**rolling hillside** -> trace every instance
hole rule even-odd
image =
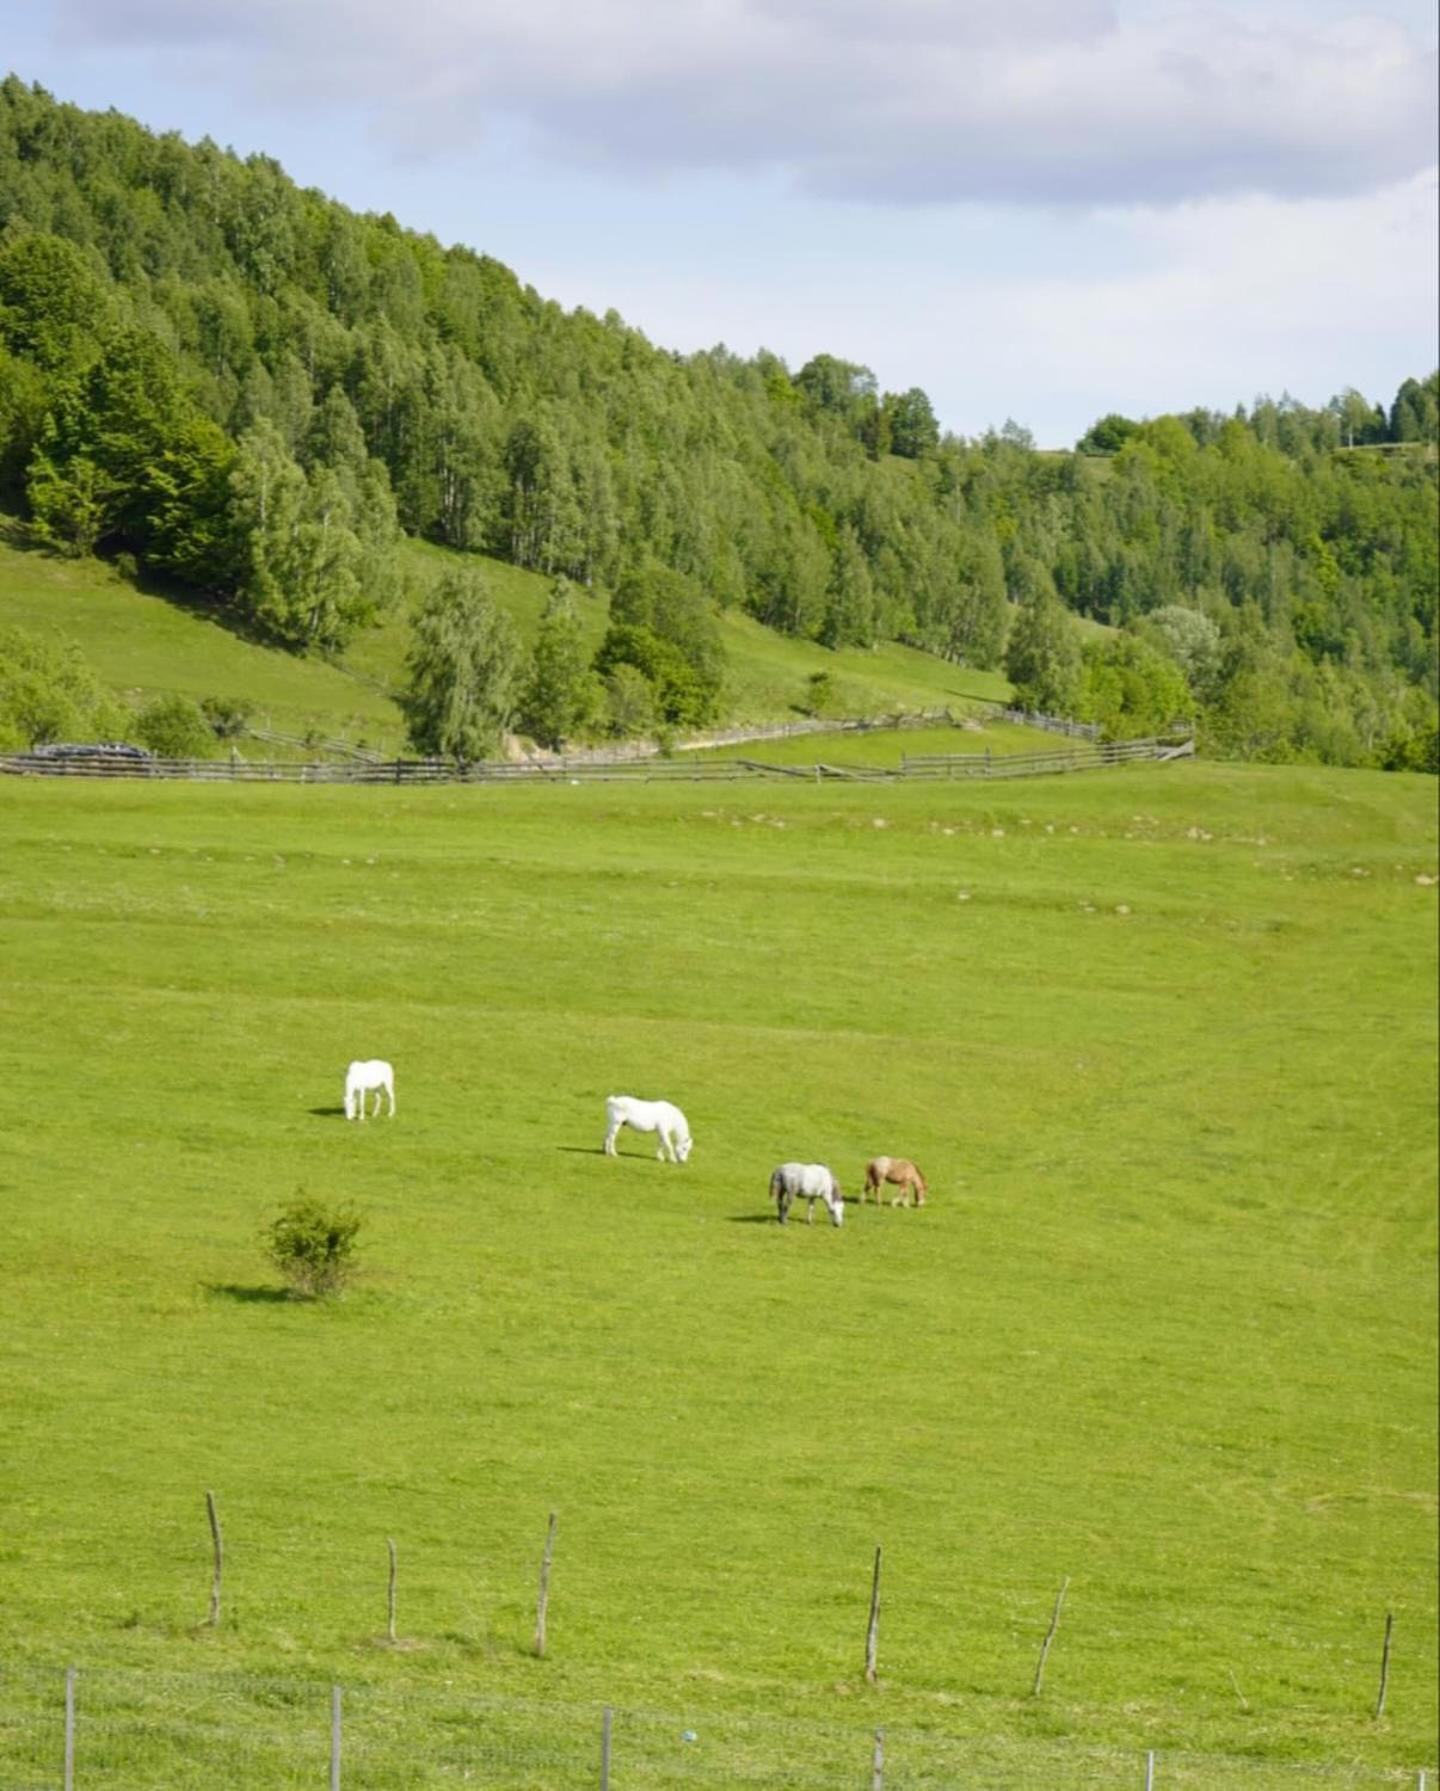
[[[405,751],[403,718],[391,694],[402,683],[410,628],[403,614],[359,636],[341,655],[298,657],[244,636],[225,610],[168,585],[138,590],[103,560],[71,561],[20,547],[21,531],[13,524],[0,529],[0,622],[75,640],[105,682],[133,706],[159,694],[240,698],[253,706],[252,722],[285,735],[339,739],[392,756]],[[766,722],[796,718],[810,673],[826,669],[836,683],[836,707],[849,715],[947,707],[984,713],[984,700],[1004,699],[1009,687],[1000,675],[961,668],[896,643],[832,651],[775,634],[748,616],[732,612],[720,618],[729,667],[722,720]],[[549,581],[499,561],[481,560],[493,593],[527,640],[533,639]],[[425,544],[407,543],[403,560],[410,586],[417,595],[458,555]],[[606,603],[599,597],[581,600],[589,634],[597,645],[606,625]],[[264,757],[259,744],[246,749]]]

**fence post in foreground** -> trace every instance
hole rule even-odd
[[[545,1653],[550,1574],[558,1519],[557,1513],[552,1511],[549,1515],[540,1571],[536,1623],[533,1651],[538,1658],[544,1658]]]
[[[1069,1582],[1068,1574],[1063,1580],[1056,1599],[1049,1628],[1042,1643],[1031,1696],[1039,1697],[1041,1690],[1047,1657],[1057,1629],[1062,1608]]]
[[[865,1680],[872,1685],[877,1683],[877,1652],[882,1548],[877,1544],[875,1555],[872,1584],[872,1591],[865,1649]]]
[[[341,1791],[341,1703],[342,1695],[340,1685],[332,1685],[331,1700],[330,1774],[329,1779],[330,1791]]]
[[[64,1746],[64,1762],[63,1779],[64,1791],[73,1791],[74,1779],[75,1697],[76,1669],[72,1667],[66,1670],[65,1683]]]
[[[872,1761],[871,1791],[883,1791],[884,1755],[884,1730],[882,1728],[875,1731]]]
[[[1387,1612],[1386,1616],[1379,1687],[1374,1716],[1377,1720],[1383,1716],[1385,1707],[1387,1693],[1393,1628],[1393,1613]]]
[[[1145,1778],[1144,1783],[1145,1791],[1153,1791],[1154,1784],[1155,1756],[1154,1750],[1148,1750],[1146,1757]]]
[[[603,1709],[602,1722],[600,1769],[600,1791],[609,1791],[610,1777],[612,1710],[607,1704]]]
[[[208,1619],[209,1626],[218,1627],[220,1616],[223,1567],[223,1538],[213,1491],[206,1490],[206,1505],[212,1539],[213,1559],[213,1570]]]

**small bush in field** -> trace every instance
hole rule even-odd
[[[829,715],[835,706],[837,691],[832,674],[827,669],[811,673],[807,678],[806,687],[800,707],[805,714],[817,718]]]
[[[222,740],[236,737],[245,733],[253,705],[245,699],[210,696],[203,699],[199,705],[201,712],[215,737]]]
[[[302,1195],[285,1207],[263,1232],[266,1251],[296,1293],[308,1298],[321,1298],[338,1293],[353,1275],[356,1238],[362,1222],[358,1214],[348,1207],[328,1207],[319,1201]]]
[[[155,698],[141,710],[133,728],[143,744],[158,756],[166,758],[202,758],[214,756],[215,737],[199,707],[189,699],[179,694]]]

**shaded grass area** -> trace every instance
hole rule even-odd
[[[1435,923],[1433,783],[1414,777],[1182,764],[1013,787],[352,790],[0,785],[1,1019],[16,1048],[0,1091],[0,1327],[6,1502],[0,1574],[14,1662],[220,1672],[684,1711],[697,1732],[746,1721],[898,1726],[1013,1754],[1013,1784],[1049,1751],[1172,1749],[1217,1774],[1228,1759],[1407,1768],[1435,1759]],[[271,1298],[258,1232],[299,1187],[366,1212],[363,1281],[333,1307]],[[791,1155],[830,1161],[852,1195],[868,1154],[914,1155],[934,1190],[923,1213],[852,1207],[842,1231],[766,1219],[768,1170]],[[598,1154],[607,1092],[679,1099],[698,1142],[681,1170],[626,1134],[615,1163]],[[333,1114],[347,1059],[393,1059],[400,1115],[360,1128]],[[537,1561],[549,1509],[561,1512],[547,1661],[528,1659]],[[228,1536],[224,1624],[200,1631],[210,1583],[203,1489],[216,1488]],[[874,1544],[886,1548],[880,1691],[859,1678]],[[1071,1582],[1042,1700],[1027,1696],[1056,1587]],[[384,1649],[386,1536],[399,1540],[401,1651]],[[1386,1719],[1371,1719],[1385,1610],[1398,1632]],[[673,1749],[633,1782],[674,1783]],[[804,1784],[805,1742],[777,1763]]]

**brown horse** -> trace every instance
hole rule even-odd
[[[881,1203],[881,1185],[887,1182],[899,1185],[900,1191],[891,1201],[892,1206],[913,1203],[916,1207],[924,1206],[927,1189],[925,1178],[911,1160],[881,1156],[868,1162],[860,1199],[863,1204],[866,1195],[873,1191],[877,1205]]]

